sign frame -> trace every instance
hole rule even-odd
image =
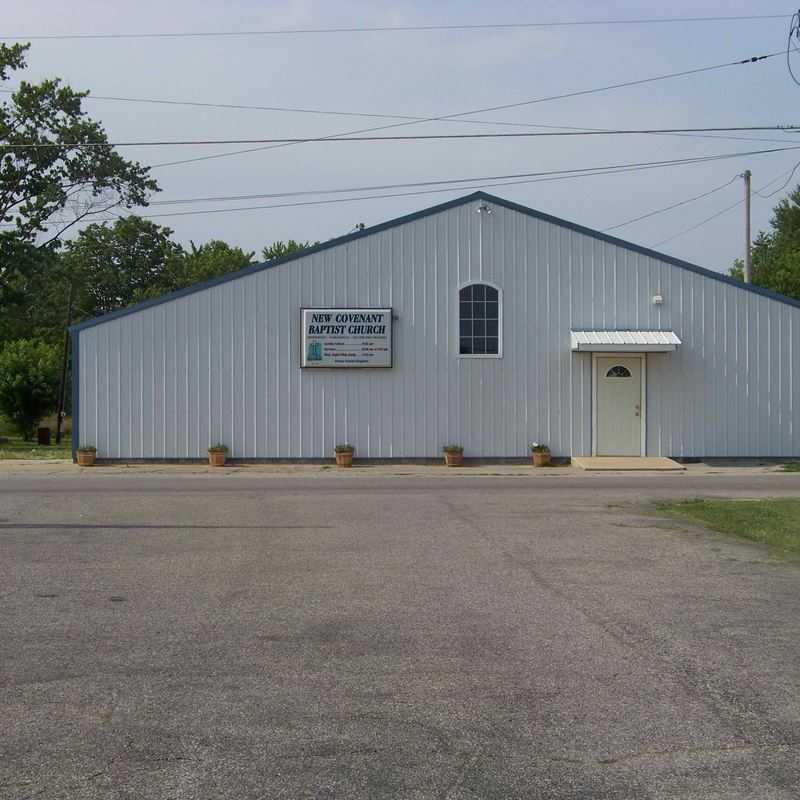
[[[356,369],[392,369],[394,365],[394,322],[395,318],[393,307],[337,306],[333,307],[319,306],[300,306],[300,313],[300,369],[325,370]],[[305,312],[341,312],[364,313],[382,313],[388,315],[390,327],[389,332],[389,363],[377,365],[369,364],[316,364],[307,362],[305,316]]]

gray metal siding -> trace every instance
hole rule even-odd
[[[336,442],[351,441],[361,457],[417,457],[438,455],[443,444],[458,441],[474,456],[524,456],[531,440],[547,441],[557,456],[591,453],[591,355],[570,351],[570,328],[674,329],[683,342],[674,353],[647,355],[647,452],[657,456],[783,456],[800,454],[797,403],[800,381],[794,362],[800,349],[800,309],[578,231],[494,204],[492,215],[477,214],[475,201],[312,253],[298,259],[79,330],[79,444],[94,444],[102,458],[202,458],[209,443],[225,442],[235,457],[329,457]],[[300,370],[300,308],[304,306],[393,307],[395,315],[393,368],[389,370]],[[457,354],[457,287],[468,280],[493,281],[503,292],[503,359],[460,359]],[[651,305],[655,292],[664,295],[664,305]]]

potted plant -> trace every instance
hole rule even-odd
[[[548,446],[544,444],[533,442],[530,447],[532,457],[533,465],[539,467],[550,465],[551,456],[551,452]]]
[[[222,443],[218,443],[208,448],[208,456],[210,466],[220,467],[225,465],[228,451],[228,447]]]
[[[91,466],[95,464],[97,449],[93,446],[84,446],[77,448],[76,452],[78,465],[83,466]]]
[[[463,447],[456,444],[448,444],[443,447],[443,451],[446,465],[452,467],[463,466]]]
[[[352,467],[354,450],[353,445],[346,443],[341,444],[337,444],[334,449],[336,464],[340,467]]]

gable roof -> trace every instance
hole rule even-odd
[[[231,281],[319,252],[332,248],[472,202],[482,200],[582,234],[597,240],[637,253],[733,286],[741,290],[751,292],[785,304],[800,308],[800,301],[751,284],[747,284],[723,274],[572,222],[539,211],[483,191],[478,191],[360,230],[266,262],[254,264],[243,269],[202,282],[72,325],[70,331],[75,332],[107,322]]]

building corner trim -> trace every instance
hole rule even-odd
[[[79,357],[79,342],[80,332],[72,329],[71,334],[72,339],[71,343],[72,357],[71,371],[72,387],[71,391],[72,403],[72,421],[71,440],[72,458],[74,464],[77,460],[77,450],[79,443],[80,396],[79,387],[80,380]]]

